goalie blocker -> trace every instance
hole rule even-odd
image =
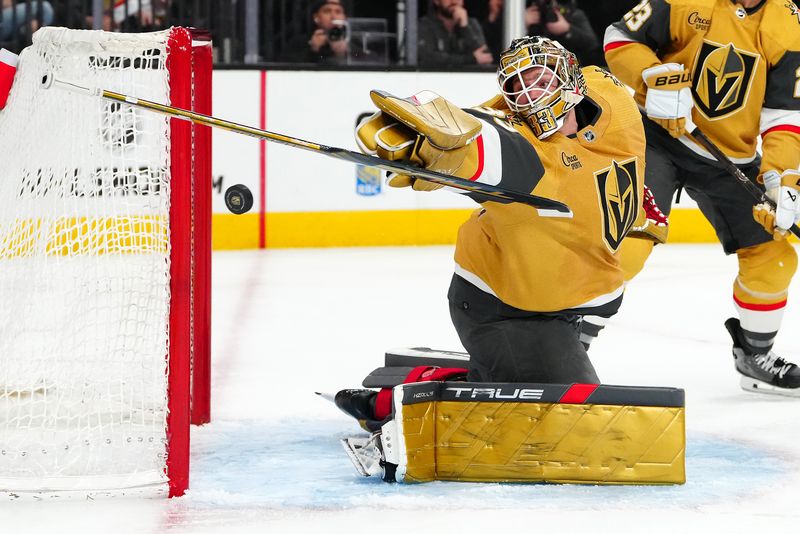
[[[473,383],[456,381],[402,383],[391,372],[392,364],[398,365],[465,362],[469,355],[418,349],[387,352],[386,367],[372,372],[363,385],[375,387],[391,387],[391,414],[369,438],[349,438],[342,441],[357,470],[364,476],[381,475],[385,481],[422,482],[437,480],[480,482],[539,482],[605,484],[681,484],[685,482],[685,435],[684,390],[672,388],[576,384]],[[389,379],[381,384],[380,376]]]

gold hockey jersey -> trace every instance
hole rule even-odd
[[[758,135],[764,135],[762,171],[772,169],[781,171],[800,166],[800,12],[792,0],[766,0],[747,10],[733,0],[643,0],[607,29],[604,41],[606,57],[611,70],[621,80],[635,89],[637,102],[644,105],[646,88],[641,75],[643,69],[663,63],[680,63],[688,68],[692,77],[692,92],[695,105],[693,119],[697,126],[736,163],[746,163],[755,159]],[[699,155],[714,159],[685,135],[679,140]]]
[[[509,112],[502,98],[498,97],[470,112],[483,122],[482,133],[475,143],[481,152],[479,171],[471,179],[565,202],[573,210],[572,218],[542,216],[527,205],[486,202],[460,227],[455,254],[457,274],[509,305],[526,311],[549,312],[569,310],[578,313],[613,314],[621,302],[623,282],[617,251],[640,209],[643,188],[645,140],[641,117],[635,103],[624,86],[607,72],[595,66],[582,69],[587,85],[587,95],[575,109],[581,118],[577,135],[568,137],[558,132],[543,140],[536,138],[526,123]]]

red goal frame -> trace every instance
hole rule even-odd
[[[190,425],[210,422],[211,251],[211,128],[172,118],[170,122],[171,197],[170,202],[170,299],[168,368],[167,467],[170,497],[183,495],[189,485],[189,461]],[[210,35],[207,31],[174,27],[168,41],[167,67],[170,79],[170,105],[210,115],[212,91],[212,52]]]

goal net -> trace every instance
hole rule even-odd
[[[23,51],[7,106],[0,114],[0,436],[0,491],[100,491],[139,488],[181,495],[188,485],[190,390],[195,387],[195,401],[206,413],[194,416],[199,423],[207,420],[207,374],[192,386],[191,370],[207,372],[210,250],[210,133],[204,128],[93,97],[40,87],[44,75],[202,112],[210,113],[211,51],[208,37],[180,28],[149,34],[125,34],[46,27],[35,33],[32,46]]]

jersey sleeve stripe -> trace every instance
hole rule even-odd
[[[762,108],[760,123],[760,129],[762,136],[772,131],[787,131],[800,133],[800,111],[796,110],[791,110],[768,108]]]
[[[611,24],[605,31],[603,44],[605,52],[633,43],[637,42],[628,35]]]
[[[765,131],[763,131],[761,135],[763,136],[771,132],[780,131],[787,131],[800,134],[800,126],[790,125],[779,125],[770,128]]]
[[[604,45],[604,52],[607,52],[621,47],[624,46],[635,43],[635,41],[619,41],[610,43]]]
[[[476,172],[468,179],[471,181],[477,181],[483,172],[484,168],[485,160],[484,144],[483,140],[483,136],[482,134],[477,137],[476,141],[476,148],[478,152],[478,160]]]
[[[499,134],[494,126],[481,118],[478,118],[483,124],[481,133],[477,140],[478,144],[477,148],[479,152],[479,160],[477,170],[470,180],[474,182],[484,183],[490,185],[498,185],[501,181],[503,172],[502,167],[502,159],[501,142]]]

